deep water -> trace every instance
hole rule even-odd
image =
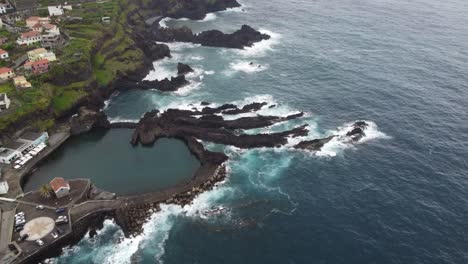
[[[375,124],[361,143],[352,147],[334,142],[316,154],[282,148],[274,150],[263,149],[244,151],[232,148],[223,148],[231,156],[229,178],[214,190],[201,195],[187,208],[167,204],[146,223],[143,235],[118,242],[123,233],[111,220],[94,240],[86,237],[77,245],[67,249],[64,255],[56,260],[60,263],[130,263],[131,257],[137,263],[342,263],[350,264],[425,263],[468,263],[468,29],[468,4],[462,0],[437,1],[433,0],[364,0],[360,1],[326,0],[313,1],[245,0],[243,9],[212,14],[204,21],[165,21],[166,25],[187,25],[196,30],[216,28],[231,32],[245,23],[268,32],[273,38],[243,51],[199,47],[186,44],[171,44],[173,59],[155,63],[156,70],[146,78],[161,78],[175,74],[175,64],[180,61],[194,66],[197,72],[190,77],[193,85],[175,94],[163,94],[156,91],[131,91],[114,96],[105,110],[112,120],[137,120],[146,110],[185,107],[201,101],[246,103],[265,100],[279,108],[264,110],[263,114],[285,114],[303,110],[309,115],[298,123],[309,123],[311,132],[309,139],[343,130],[347,123],[359,120],[367,120]],[[208,217],[199,212],[214,206],[225,206],[229,210],[224,214]],[[264,130],[268,131],[294,126],[295,122]],[[208,147],[218,149],[222,147],[207,143]],[[261,67],[249,67],[250,61]]]

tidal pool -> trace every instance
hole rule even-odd
[[[66,179],[81,178],[88,178],[99,188],[122,195],[141,193],[159,190],[176,185],[179,182],[191,178],[200,165],[196,157],[192,155],[186,146],[182,141],[174,139],[160,139],[152,147],[133,146],[129,143],[132,133],[131,129],[114,129],[106,131],[100,130],[84,134],[70,139],[46,159],[35,173],[29,176],[23,187],[25,192],[39,188],[43,184],[47,183],[55,177],[62,177]]]

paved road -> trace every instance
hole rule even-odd
[[[11,210],[9,211],[2,211],[1,214],[1,221],[0,226],[1,224],[0,231],[0,252],[2,252],[7,249],[8,244],[11,242],[11,238],[13,230],[15,210]]]

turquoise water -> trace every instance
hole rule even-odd
[[[190,77],[192,85],[176,94],[164,94],[154,91],[131,91],[114,96],[105,110],[112,120],[137,120],[146,110],[188,107],[191,102],[210,101],[219,104],[229,102],[243,104],[254,101],[265,101],[279,108],[262,110],[262,114],[284,115],[296,111],[305,111],[308,115],[299,121],[261,130],[266,132],[306,122],[310,127],[309,139],[344,131],[349,121],[366,120],[373,124],[363,141],[354,146],[332,142],[319,154],[292,150],[288,147],[272,150],[264,149],[244,151],[207,144],[211,148],[222,149],[230,156],[228,180],[214,190],[200,195],[190,207],[166,205],[145,224],[143,235],[118,241],[123,232],[111,221],[107,221],[103,230],[94,240],[86,237],[78,244],[66,250],[58,263],[130,263],[131,259],[136,263],[336,263],[352,264],[375,263],[381,264],[412,263],[468,263],[466,230],[468,215],[468,122],[468,6],[464,0],[437,1],[433,0],[377,0],[347,1],[339,0],[315,1],[245,0],[243,13],[240,9],[213,14],[205,21],[167,21],[166,25],[183,24],[198,30],[214,28],[231,31],[245,23],[268,32],[274,37],[243,51],[201,47],[185,44],[170,44],[174,59],[156,63],[156,71],[147,78],[160,78],[175,74],[175,64],[180,61],[193,65],[197,72]],[[225,214],[206,218],[198,212],[213,206],[225,206],[229,210]],[[262,65],[261,69],[248,67],[249,61]]]
[[[82,178],[88,178],[99,188],[122,195],[160,190],[174,185],[183,180],[191,178],[200,165],[197,159],[190,152],[182,141],[170,139],[161,139],[151,147],[133,146],[129,143],[132,133],[131,129],[114,129],[109,131],[97,130],[69,139],[59,150],[53,153],[44,165],[30,177],[24,186],[25,191],[35,190],[55,177],[62,177],[67,179]]]

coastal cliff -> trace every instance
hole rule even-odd
[[[36,78],[38,83],[42,84],[34,90],[34,97],[31,102],[14,102],[14,107],[9,113],[0,115],[0,141],[6,142],[16,133],[24,129],[39,130],[54,130],[68,122],[70,117],[78,111],[83,106],[96,111],[103,107],[103,102],[115,91],[121,89],[135,88],[131,84],[138,82],[151,70],[153,61],[171,56],[169,47],[162,43],[156,43],[152,32],[154,25],[146,23],[149,18],[160,17],[203,19],[207,13],[224,10],[241,5],[234,0],[153,0],[149,1],[137,0],[115,0],[117,4],[111,5],[116,16],[107,26],[100,22],[84,20],[63,20],[63,29],[66,35],[70,37],[69,43],[61,50],[56,51],[61,56],[59,65],[54,66],[48,73]],[[175,77],[173,81],[165,81],[156,86],[163,90],[170,91],[174,90],[174,81],[177,88],[185,84],[181,77]],[[210,43],[205,36],[203,42]],[[86,13],[85,4],[81,8]],[[154,86],[154,83],[148,83],[147,86]]]

